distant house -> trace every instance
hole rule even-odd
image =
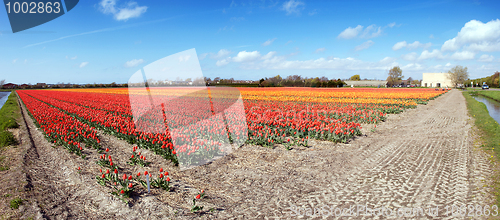
[[[451,81],[448,77],[448,73],[423,73],[423,79],[421,83],[421,86],[424,87],[452,87],[454,86]]]
[[[30,85],[26,84],[23,84],[19,86],[19,88],[24,89],[30,88]]]
[[[358,86],[364,86],[381,87],[385,87],[387,83],[387,81],[381,80],[370,80],[352,81],[348,80],[344,82],[349,86],[351,86],[351,85],[355,87]]]
[[[18,85],[12,83],[9,83],[5,84],[1,87],[4,89],[13,89],[17,87]]]

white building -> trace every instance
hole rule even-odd
[[[454,86],[451,81],[448,77],[448,73],[423,73],[423,76],[421,84],[422,87],[450,87],[450,88]]]

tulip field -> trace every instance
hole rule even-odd
[[[96,128],[144,148],[149,149],[169,160],[178,163],[178,157],[204,151],[213,154],[220,153],[222,144],[235,143],[242,144],[243,139],[248,143],[264,146],[273,146],[277,144],[294,145],[307,145],[307,139],[325,140],[335,142],[345,142],[354,136],[359,135],[362,124],[374,124],[384,120],[386,114],[402,112],[406,108],[414,108],[419,103],[423,103],[445,92],[432,89],[351,89],[277,88],[242,88],[238,89],[243,99],[245,115],[237,114],[229,114],[226,120],[232,122],[227,135],[221,119],[216,113],[218,108],[231,109],[221,101],[210,101],[211,105],[203,109],[203,99],[211,98],[224,101],[224,93],[211,94],[215,97],[199,95],[188,95],[191,88],[159,88],[152,90],[153,96],[162,97],[162,112],[158,113],[151,111],[141,114],[148,117],[134,121],[129,96],[129,90],[125,88],[113,88],[109,89],[79,89],[33,90],[17,91],[23,102],[50,142],[60,145],[77,154],[83,150],[83,146],[99,149],[99,138],[96,134]],[[194,132],[199,133],[217,133],[218,138],[193,140],[190,134]],[[205,119],[213,115],[209,123],[195,126],[189,126],[201,118]],[[182,112],[183,118],[172,120],[166,118],[179,117],[168,111]],[[146,95],[137,91],[136,100],[147,100]],[[170,128],[181,128],[173,138]],[[171,99],[183,95],[181,102]],[[195,108],[189,107],[191,103],[198,103]],[[246,124],[241,123],[241,117],[245,117]],[[153,119],[157,115],[162,119]]]
[[[133,146],[127,165],[146,167],[154,161],[147,161],[145,156],[141,155],[139,149],[147,149],[174,164],[188,166],[201,165],[218,156],[223,156],[245,143],[273,148],[280,145],[289,150],[295,147],[307,146],[310,139],[337,142],[346,142],[361,133],[361,125],[366,124],[376,124],[385,120],[387,114],[399,113],[408,108],[415,108],[418,104],[422,104],[446,92],[429,89],[361,89],[267,88],[176,88],[152,88],[147,91],[135,88],[31,90],[18,90],[17,92],[32,119],[48,141],[54,145],[63,147],[82,158],[96,152],[100,158],[94,162],[101,167],[95,179],[101,185],[110,187],[114,194],[125,198],[129,197],[137,186],[147,186],[140,174],[118,174],[120,170],[107,148],[103,149],[99,133],[111,135],[126,141]],[[170,190],[168,173],[161,170],[156,180],[150,175],[153,187]]]

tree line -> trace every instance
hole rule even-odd
[[[311,78],[303,77],[299,75],[291,75],[285,78],[283,78],[279,75],[271,78],[263,78],[259,80],[259,87],[342,87],[347,84],[340,79],[329,79],[325,76],[321,77],[317,77]]]

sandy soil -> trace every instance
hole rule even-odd
[[[373,126],[368,124],[363,130],[366,134],[346,144],[338,144],[311,141],[311,147],[298,148],[287,151],[284,147],[268,148],[257,146],[245,145],[224,158],[194,169],[181,171],[163,159],[146,150],[140,150],[153,163],[147,169],[126,164],[133,146],[114,137],[101,133],[102,145],[110,148],[110,152],[125,173],[135,173],[146,170],[155,172],[161,167],[170,172],[173,183],[172,191],[152,190],[150,194],[141,189],[127,204],[109,193],[111,189],[98,185],[95,180],[99,167],[94,161],[99,157],[95,151],[84,150],[88,156],[84,159],[69,153],[61,147],[54,147],[44,139],[42,133],[37,130],[23,107],[23,114],[28,129],[20,134],[28,153],[25,158],[27,187],[30,195],[29,204],[22,208],[36,218],[61,219],[182,219],[200,218],[214,219],[281,218],[298,218],[295,207],[302,207],[301,215],[305,215],[307,208],[348,209],[359,205],[375,209],[384,207],[396,212],[398,208],[423,208],[426,215],[411,218],[432,218],[427,213],[428,207],[439,208],[438,218],[458,218],[445,211],[445,207],[468,205],[492,205],[491,189],[485,186],[493,172],[489,156],[474,145],[474,138],[463,95],[458,90],[452,91],[424,105],[397,115],[390,115],[387,121],[377,126],[375,133],[368,130]],[[203,188],[208,196],[201,203],[205,211],[194,214],[189,211],[192,199]],[[395,212],[395,216],[378,216],[377,218],[399,218]],[[336,214],[322,211],[314,216],[319,218],[321,214]],[[77,166],[82,168],[81,174],[76,171]]]

